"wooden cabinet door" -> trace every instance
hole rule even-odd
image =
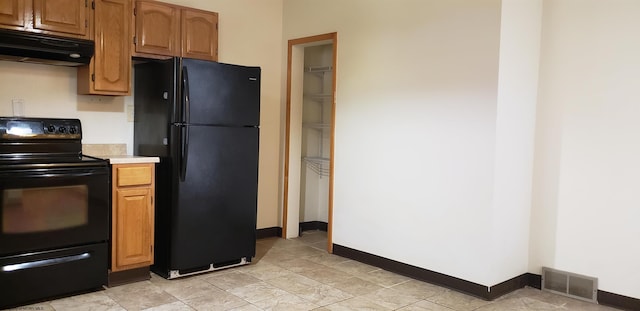
[[[145,53],[172,56],[179,56],[179,14],[180,12],[179,7],[153,1],[136,1],[135,18],[135,53]]]
[[[131,0],[95,0],[95,27],[95,53],[90,66],[78,68],[78,93],[83,94],[114,95],[130,95],[131,71],[131,53],[130,49],[131,25]]]
[[[153,198],[155,190],[155,164],[151,163],[138,164],[112,164],[112,212],[111,245],[111,272],[144,267],[153,264],[154,254],[154,202]]]
[[[89,2],[85,0],[33,0],[33,29],[56,32],[63,34],[69,34],[89,38],[89,17],[90,11],[88,7]]]
[[[26,0],[0,0],[0,28],[6,28],[20,30],[24,29],[26,25],[26,16],[25,11],[28,6],[25,5]]]
[[[214,12],[210,12],[192,9],[183,9],[181,14],[182,44],[182,57],[216,61],[218,52],[218,14]]]
[[[127,268],[132,268],[151,265],[153,261],[152,239],[153,229],[153,223],[151,195],[151,188],[133,188],[131,189],[116,189],[116,208],[114,212],[114,230],[113,234],[115,235],[113,257],[112,271],[118,271]]]

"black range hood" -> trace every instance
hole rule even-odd
[[[0,29],[0,60],[4,60],[66,66],[81,66],[89,63],[94,53],[94,42],[89,40],[70,38],[40,34],[31,32]]]

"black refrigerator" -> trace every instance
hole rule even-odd
[[[159,157],[160,161],[156,168],[155,232],[154,263],[150,270],[168,279],[249,263],[255,254],[258,168],[260,99],[260,68],[181,58],[175,58],[164,61],[146,60],[135,64],[134,109],[134,155]]]

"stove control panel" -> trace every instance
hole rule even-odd
[[[80,120],[76,119],[31,118],[5,117],[0,117],[0,135],[1,139],[6,140],[35,139],[57,139],[82,140]]]

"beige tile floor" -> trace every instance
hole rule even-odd
[[[16,310],[98,310],[102,311],[135,310],[163,311],[178,310],[235,310],[239,311],[262,310],[369,310],[435,311],[552,310],[571,310],[590,311],[614,309],[556,295],[530,288],[521,289],[492,302],[482,300],[440,287],[415,280],[355,261],[329,254],[324,250],[326,246],[326,233],[318,231],[306,231],[301,238],[287,240],[275,238],[258,240],[257,255],[252,264],[245,266],[168,281],[154,274],[150,280],[111,288],[101,291],[21,307]]]

